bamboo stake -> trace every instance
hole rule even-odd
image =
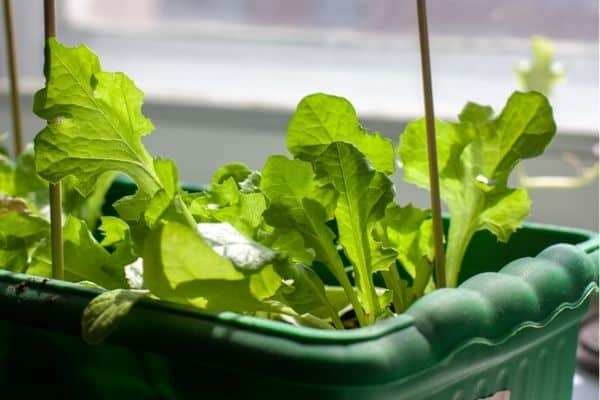
[[[427,133],[427,147],[429,166],[430,188],[430,197],[432,212],[435,258],[435,274],[437,287],[446,287],[445,260],[443,244],[443,231],[441,213],[441,205],[440,196],[435,127],[431,74],[429,41],[427,21],[426,0],[417,0],[417,5],[419,28],[419,35],[421,59],[423,88]]]
[[[62,211],[61,188],[60,182],[56,182],[49,185],[50,197],[51,233],[52,261],[52,276],[56,279],[64,279],[64,260],[63,245],[62,222]],[[46,43],[50,37],[56,37],[55,4],[54,0],[44,0],[44,17],[45,37]],[[56,123],[56,121],[48,121],[48,124]],[[46,68],[48,68],[48,60],[46,60]]]
[[[19,90],[18,83],[18,76],[15,41],[13,21],[13,16],[11,0],[3,0],[4,10],[5,26],[7,45],[7,54],[9,75],[11,95],[12,116],[13,126],[14,150],[15,157],[21,154],[24,148],[21,119]]]

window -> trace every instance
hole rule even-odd
[[[84,42],[98,52],[107,68],[125,71],[134,78],[150,100],[242,108],[292,109],[301,97],[310,92],[323,91],[348,97],[357,107],[361,115],[387,119],[411,118],[423,114],[415,0],[312,0],[290,1],[268,0],[65,0],[58,3],[60,38],[69,43]],[[453,118],[468,99],[499,108],[510,93],[519,87],[514,71],[517,65],[530,57],[530,37],[542,34],[552,40],[556,49],[556,59],[565,67],[566,79],[556,85],[551,98],[561,132],[597,133],[598,87],[598,0],[448,0],[428,2],[435,103],[437,115]]]

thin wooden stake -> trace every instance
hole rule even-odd
[[[13,125],[14,151],[15,157],[21,154],[24,148],[22,132],[19,89],[18,84],[18,74],[16,52],[11,0],[3,0],[4,10],[5,26],[7,45],[7,55],[11,94],[12,117]]]
[[[64,260],[63,243],[62,220],[62,213],[61,184],[59,182],[49,184],[50,198],[51,234],[52,260],[52,276],[56,279],[64,279]],[[44,22],[46,46],[49,38],[56,36],[55,4],[54,0],[44,0]],[[56,121],[48,121],[48,124],[56,123]],[[46,60],[46,67],[48,67],[48,60]],[[49,53],[45,52],[47,58]]]
[[[419,28],[419,35],[421,59],[423,88],[427,133],[427,137],[430,184],[430,197],[432,212],[435,258],[435,274],[437,287],[446,287],[445,260],[443,242],[443,230],[441,214],[441,208],[437,154],[433,100],[431,74],[429,42],[427,21],[426,0],[417,0],[417,4]]]

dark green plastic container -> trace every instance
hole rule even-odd
[[[509,390],[511,400],[570,400],[579,323],[587,309],[587,296],[598,287],[598,234],[579,230],[529,224],[515,234],[508,244],[498,244],[492,236],[480,231],[468,250],[460,288],[437,290],[418,301],[405,314],[370,327],[347,331],[324,331],[289,326],[282,323],[228,313],[215,315],[177,305],[147,300],[138,304],[106,345],[88,346],[79,339],[81,310],[99,291],[69,283],[0,271],[0,394],[7,396],[45,396],[49,398],[208,399],[347,399],[474,400]],[[107,203],[133,189],[119,182],[107,197]],[[469,277],[475,270],[492,271]]]

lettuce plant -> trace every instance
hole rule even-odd
[[[103,340],[138,300],[147,296],[216,312],[234,311],[322,329],[344,328],[343,315],[352,308],[358,326],[368,326],[403,311],[425,293],[436,288],[432,276],[433,255],[430,212],[410,205],[398,205],[393,180],[399,150],[405,180],[427,188],[424,121],[411,122],[401,137],[398,151],[390,139],[362,127],[352,105],[344,98],[318,93],[302,99],[288,126],[287,145],[290,155],[272,155],[259,172],[239,163],[228,163],[216,170],[208,190],[192,194],[182,190],[175,162],[151,156],[141,141],[154,127],[142,112],[143,94],[125,74],[104,72],[96,55],[84,46],[69,48],[52,39],[47,42],[46,87],[35,95],[34,112],[50,122],[35,138],[35,179],[44,189],[47,181],[62,181],[88,205],[75,208],[90,216],[98,215],[98,200],[116,173],[129,176],[137,186],[137,192],[114,203],[118,216],[102,216],[98,222],[99,241],[93,233],[97,223],[69,210],[64,228],[65,278],[107,289],[88,305],[82,319],[83,337],[92,344]],[[487,228],[504,241],[521,224],[530,203],[525,190],[507,188],[508,173],[520,159],[540,154],[555,132],[550,108],[544,97],[536,93],[516,93],[496,119],[490,108],[469,103],[456,123],[437,121],[443,196],[453,216],[448,241],[448,277],[455,285],[464,252],[474,231]],[[37,186],[21,190],[13,183],[9,194],[26,206],[19,208],[5,195],[0,212],[0,251],[21,251],[20,271],[41,275],[49,275],[48,222],[27,202]],[[9,168],[0,163],[0,179],[5,182]],[[4,266],[15,265],[9,257],[0,253]],[[328,286],[320,278],[326,271],[333,279]],[[379,276],[384,285],[375,285]]]
[[[492,108],[472,103],[467,104],[459,116],[459,122],[436,122],[441,197],[450,211],[450,228],[447,241],[446,260],[447,282],[449,286],[457,286],[462,261],[469,242],[475,232],[483,229],[490,230],[501,242],[506,242],[512,233],[521,226],[522,222],[529,214],[531,202],[526,189],[509,187],[509,174],[521,160],[540,155],[551,141],[556,131],[550,104],[544,96],[536,92],[523,93],[517,92],[510,97],[501,113],[494,118]],[[404,168],[404,180],[428,189],[427,156],[422,150],[425,145],[425,120],[418,120],[409,124],[400,138],[399,152]]]

